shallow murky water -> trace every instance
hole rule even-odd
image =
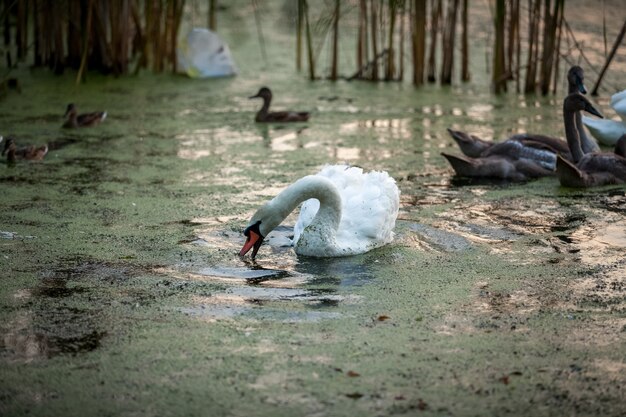
[[[445,128],[464,130],[487,139],[499,139],[523,130],[561,136],[560,97],[491,96],[479,63],[475,63],[473,83],[445,88],[428,85],[416,91],[408,84],[308,81],[292,70],[292,39],[278,26],[266,34],[269,62],[262,62],[254,28],[223,29],[243,72],[236,78],[204,81],[150,74],[119,79],[90,75],[87,85],[74,86],[72,73],[58,78],[42,71],[19,70],[24,92],[0,100],[0,134],[14,134],[22,144],[49,144],[50,151],[43,162],[0,166],[0,271],[0,362],[0,413],[8,415],[80,415],[86,407],[95,414],[145,415],[377,415],[428,413],[433,415],[578,414],[619,415],[624,412],[625,364],[626,188],[617,186],[580,191],[561,188],[553,177],[520,185],[455,179],[440,152],[458,152]],[[401,210],[393,244],[360,256],[323,260],[297,257],[289,245],[295,214],[269,236],[255,263],[238,257],[243,228],[256,208],[296,179],[319,170],[325,163],[345,163],[390,172],[401,189]],[[252,119],[259,103],[247,100],[262,84],[273,87],[276,107],[312,111],[311,122],[291,125],[256,125]],[[76,131],[61,130],[63,109],[69,101],[84,111],[107,109],[110,117],[99,127]],[[612,70],[608,82],[624,86],[626,75]],[[230,18],[239,23],[252,12],[247,8]],[[607,91],[597,102],[608,113]],[[619,56],[616,69],[626,65]]]

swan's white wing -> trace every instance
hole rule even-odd
[[[611,107],[615,108],[615,106],[618,102],[626,100],[626,90],[621,90],[623,91],[613,94],[611,97],[610,103]]]
[[[338,189],[342,198],[342,217],[336,237],[338,246],[349,249],[351,253],[360,253],[390,242],[393,238],[393,230],[399,207],[399,191],[393,179],[385,172],[371,172],[364,174],[361,168],[342,165],[325,166],[317,175],[323,176],[331,180]],[[294,242],[296,242],[303,230],[309,225],[319,208],[319,201],[311,199],[302,204],[298,221],[294,229]]]
[[[623,123],[626,122],[626,97],[618,101],[611,105],[616,112],[621,118]]]
[[[626,124],[617,121],[604,119],[597,119],[585,116],[583,116],[582,119],[583,123],[597,140],[605,145],[613,146],[622,135],[626,134]]]

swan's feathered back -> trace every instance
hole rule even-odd
[[[336,235],[337,247],[342,248],[344,254],[353,254],[362,253],[374,248],[388,244],[393,238],[393,231],[399,208],[399,191],[394,180],[385,172],[373,171],[364,174],[361,168],[342,165],[325,166],[317,175],[328,178],[337,188],[341,196],[342,204],[342,215]],[[303,232],[313,219],[319,208],[319,202],[314,199],[309,199],[302,204],[299,217],[294,229],[294,243],[298,253],[298,241]]]

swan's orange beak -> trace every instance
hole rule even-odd
[[[239,254],[240,256],[244,256],[249,250],[253,248],[251,256],[254,259],[265,237],[261,234],[260,229],[261,221],[257,221],[255,224],[251,225],[244,230],[244,234],[247,238],[245,243]]]
[[[248,235],[245,243],[239,254],[240,256],[244,256],[250,249],[254,248],[252,254],[252,258],[254,258],[260,246],[261,246],[262,240],[261,236],[253,231],[250,231]]]

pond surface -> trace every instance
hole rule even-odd
[[[18,70],[23,94],[11,93],[0,102],[0,135],[14,134],[21,144],[49,144],[50,152],[41,163],[0,164],[0,362],[0,414],[8,415],[129,415],[137,416],[198,415],[356,415],[624,415],[626,391],[626,187],[615,186],[586,190],[564,189],[553,177],[518,185],[456,179],[440,152],[460,153],[445,130],[449,127],[494,140],[524,131],[563,136],[560,113],[562,94],[554,97],[491,96],[479,63],[472,83],[445,88],[429,85],[416,90],[408,84],[310,81],[293,71],[291,35],[278,29],[265,31],[269,61],[262,61],[253,26],[241,29],[246,10],[229,18],[242,30],[223,30],[242,72],[235,78],[200,81],[178,76],[145,74],[117,79],[90,74],[87,83],[76,88],[73,73],[57,77],[40,70]],[[391,173],[401,190],[401,209],[394,243],[363,255],[336,259],[298,258],[288,244],[296,214],[270,236],[254,263],[236,256],[243,243],[242,230],[257,207],[298,178],[315,172],[328,163],[347,163]],[[253,121],[259,102],[246,99],[264,84],[274,89],[274,108],[312,111],[311,122],[288,125],[258,125]],[[75,102],[80,111],[107,110],[109,115],[101,126],[80,130],[60,129],[66,103]],[[602,111],[610,114],[607,91],[597,100]],[[626,74],[611,72],[610,82],[626,85]]]

